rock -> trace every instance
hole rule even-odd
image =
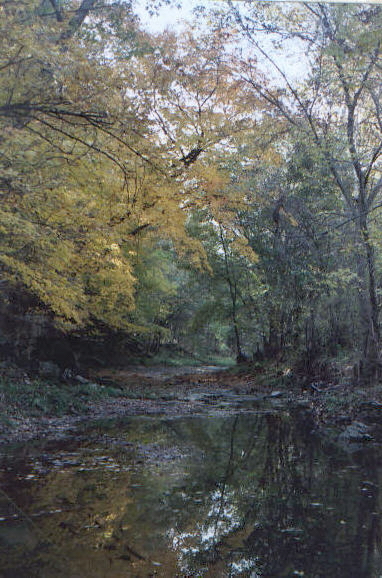
[[[60,376],[61,372],[60,367],[53,362],[51,361],[40,361],[39,364],[39,372],[40,376],[48,378],[53,378],[58,379]]]
[[[340,425],[350,425],[352,421],[351,417],[350,416],[345,414],[340,414],[342,415],[337,415],[335,418],[335,423],[339,424]]]
[[[374,400],[369,400],[371,401],[366,401],[361,404],[359,410],[359,418],[363,421],[369,423],[373,423],[382,424],[382,404]]]
[[[89,382],[89,380],[80,375],[75,375],[73,379],[79,383],[84,384],[88,384]]]
[[[65,368],[62,374],[62,378],[66,381],[70,382],[73,378],[73,371],[69,368]]]
[[[339,441],[347,443],[358,442],[364,442],[369,441],[373,439],[369,432],[370,430],[369,426],[361,422],[352,422],[339,436]]]
[[[325,391],[327,387],[327,383],[322,381],[316,381],[318,382],[314,382],[310,383],[310,388],[317,392],[321,393]]]

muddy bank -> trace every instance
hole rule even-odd
[[[278,387],[251,374],[242,373],[237,375],[213,366],[205,366],[197,368],[153,368],[137,367],[122,371],[106,370],[92,373],[88,386],[100,394],[97,399],[89,399],[81,411],[70,411],[60,417],[47,414],[35,417],[19,412],[9,412],[0,425],[0,443],[4,444],[44,438],[56,439],[74,434],[81,424],[94,420],[142,415],[152,415],[177,416],[194,414],[225,415],[277,408],[284,409],[298,415],[298,419],[303,420],[307,432],[327,433],[345,443],[366,443],[382,440],[382,388],[378,386],[364,390],[348,384],[314,384],[303,390],[280,383]],[[113,388],[113,395],[109,397],[107,388]]]

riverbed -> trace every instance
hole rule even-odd
[[[251,398],[224,401],[224,396],[213,399],[191,413],[136,415],[88,419],[60,439],[43,439],[3,445],[0,457],[0,576],[5,578],[190,577],[278,577],[284,576],[379,578],[382,572],[381,529],[381,447],[375,443],[342,447],[317,434],[303,414],[274,395],[261,401]]]

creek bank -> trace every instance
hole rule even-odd
[[[274,409],[287,409],[308,435],[314,432],[337,441],[342,445],[351,447],[382,441],[382,386],[377,385],[364,391],[350,384],[324,385],[301,388],[275,380],[260,379],[252,373],[241,372],[237,374],[210,365],[197,368],[136,367],[125,370],[104,370],[91,373],[89,379],[80,378],[77,383],[61,384],[56,390],[50,384],[51,402],[40,401],[39,416],[16,403],[13,407],[2,393],[0,399],[1,418],[0,427],[0,444],[19,442],[35,439],[59,438],[74,435],[81,424],[94,420],[142,415],[180,416],[200,413],[218,415]],[[66,406],[58,417],[54,410],[54,400],[61,390],[76,398],[71,405]],[[27,388],[35,388],[34,384],[26,375],[16,378]]]

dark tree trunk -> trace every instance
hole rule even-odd
[[[364,324],[364,329],[362,369],[361,375],[368,380],[377,379],[381,374],[380,336],[379,317],[379,308],[376,287],[375,262],[375,255],[373,246],[370,238],[366,216],[361,216],[360,222],[361,228],[361,237],[364,250],[366,282],[367,290],[367,310],[363,312]]]

